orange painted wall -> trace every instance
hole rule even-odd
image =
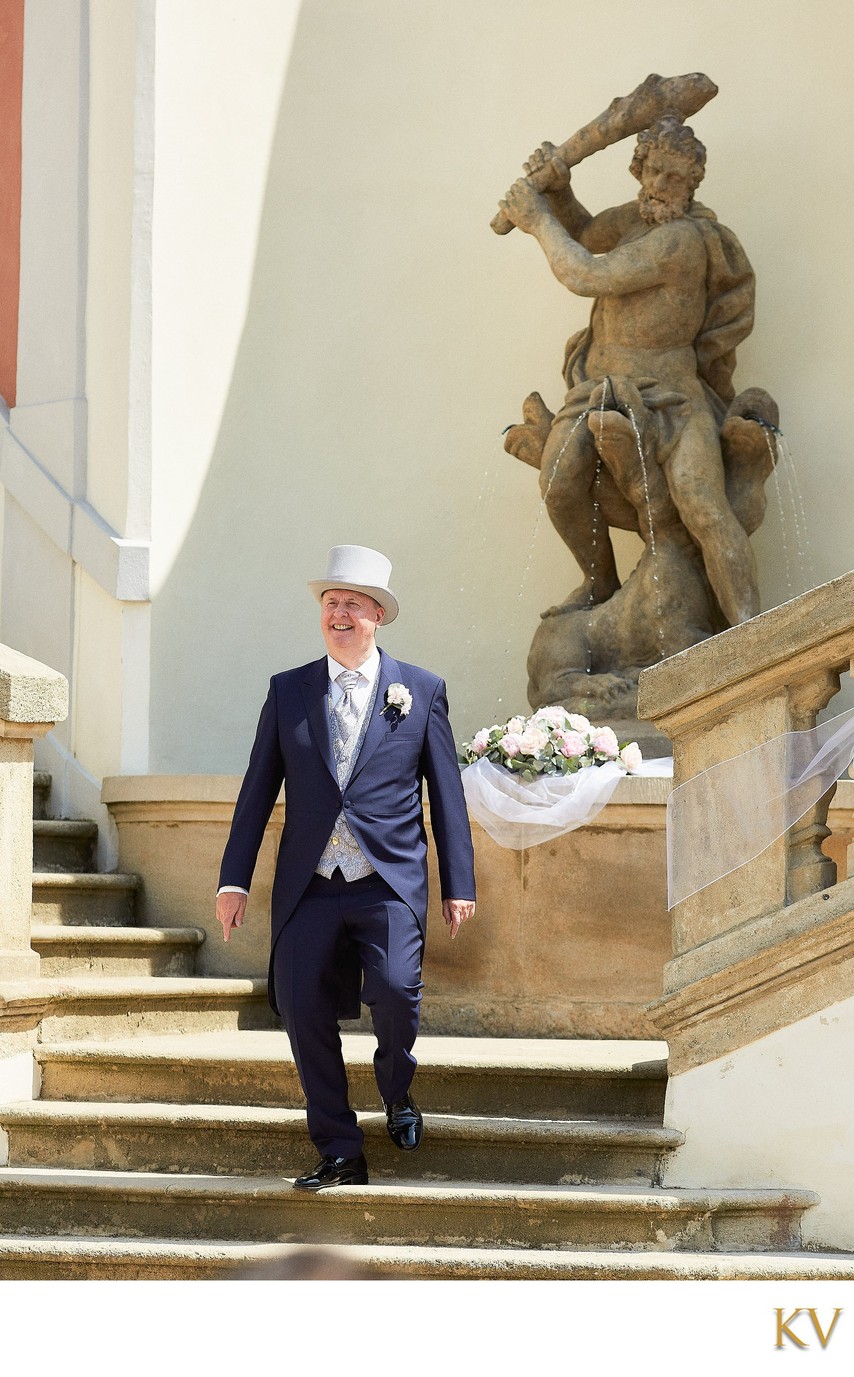
[[[0,395],[10,407],[15,404],[16,386],[20,260],[21,175],[21,122],[24,22],[24,0],[0,0]]]

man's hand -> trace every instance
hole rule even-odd
[[[571,173],[569,168],[560,155],[556,147],[550,141],[546,141],[535,150],[524,164],[525,173],[529,176],[534,176],[548,165],[549,171],[549,181],[548,190],[553,191],[563,190],[570,185]]]
[[[534,188],[527,178],[520,178],[510,187],[504,199],[499,202],[500,207],[516,226],[528,233],[534,233],[542,220],[549,220],[553,218],[552,210],[545,196]]]
[[[243,924],[247,900],[246,894],[228,891],[218,895],[216,902],[216,916],[222,925],[224,939],[227,943],[232,928],[240,928]]]
[[[462,924],[474,915],[476,902],[467,900],[445,899],[442,905],[444,919],[450,930],[451,940],[455,938]]]

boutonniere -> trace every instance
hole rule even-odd
[[[393,683],[387,688],[382,713],[392,715],[397,719],[401,719],[409,714],[412,707],[412,696],[406,686],[400,683]]]

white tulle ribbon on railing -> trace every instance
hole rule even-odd
[[[854,708],[808,730],[785,733],[711,767],[672,791],[667,804],[668,908],[675,905],[754,859],[805,815],[846,771],[854,754]]]
[[[464,767],[461,776],[469,813],[500,846],[512,849],[522,849],[550,841],[565,833],[588,824],[607,804],[621,779],[626,777],[626,768],[614,762],[588,766],[568,775],[542,775],[529,783],[485,759]],[[632,771],[633,775],[669,775],[672,770],[672,761],[668,758],[648,761]]]

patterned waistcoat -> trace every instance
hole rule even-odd
[[[315,872],[330,879],[337,865],[348,882],[373,873],[375,869],[359,847],[342,810],[339,814]],[[372,714],[379,686],[379,672],[375,678],[370,696],[359,723],[358,731],[354,731],[347,742],[342,742],[337,715],[332,709],[331,694],[327,699],[334,756],[339,786],[343,790],[348,782],[362,746]]]

